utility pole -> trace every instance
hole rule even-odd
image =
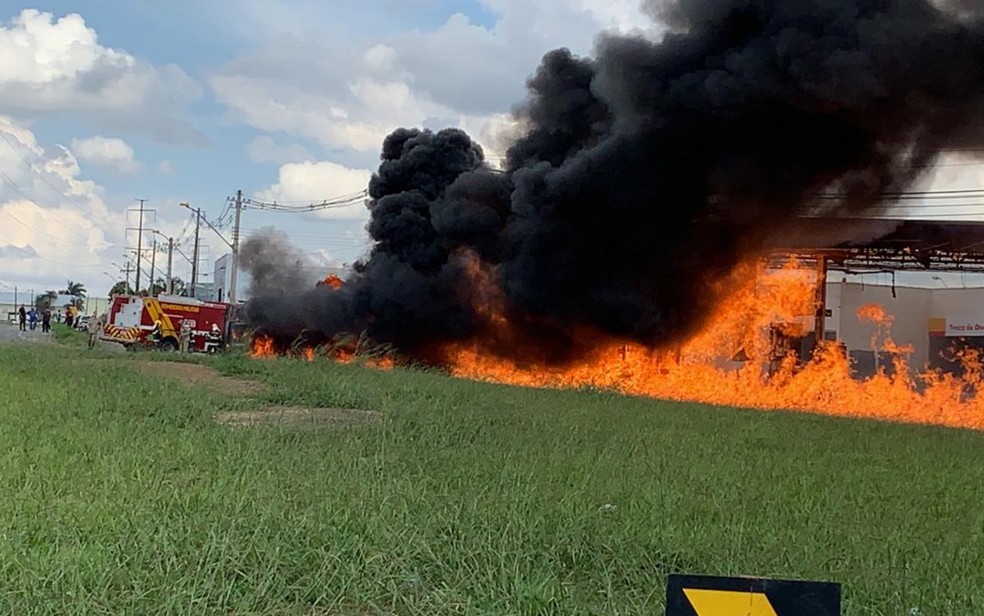
[[[172,266],[174,246],[174,240],[170,236],[168,239],[168,254],[167,277],[167,292],[169,295],[173,294],[173,285]]]
[[[138,235],[136,251],[136,273],[135,284],[133,290],[136,294],[140,292],[141,278],[142,270],[141,266],[143,249],[142,244],[143,234],[145,230],[143,226],[145,219],[145,214],[156,214],[155,210],[145,208],[146,199],[134,199],[140,203],[139,208],[129,209],[127,213],[136,212],[139,216],[137,228],[128,227],[126,231],[136,231]]]
[[[196,297],[197,293],[198,267],[200,256],[200,233],[201,223],[203,222],[227,245],[232,249],[236,250],[233,243],[226,239],[219,231],[207,218],[203,218],[201,208],[193,208],[187,203],[180,203],[179,205],[188,209],[196,214],[195,241],[192,263],[191,297]],[[236,207],[241,208],[241,194],[238,194],[239,203]],[[237,221],[238,219],[238,210],[237,212]]]
[[[149,290],[151,297],[155,297],[155,274],[156,256],[158,249],[158,245],[155,237],[153,245],[152,260],[150,274]]]
[[[137,258],[136,269],[136,277],[135,290],[139,293],[141,269],[142,245],[144,206],[146,199],[136,199],[140,204],[139,212],[138,233]]]
[[[229,303],[234,304],[237,302],[237,278],[239,263],[239,247],[240,225],[242,206],[242,191],[241,189],[236,192],[234,225],[232,232],[232,238],[231,275],[228,293]]]
[[[167,250],[168,254],[167,269],[167,278],[165,286],[167,295],[171,295],[173,292],[173,284],[172,269],[174,246],[174,241],[173,237],[169,237],[157,230],[152,230],[153,233],[167,240]]]
[[[198,267],[199,255],[200,234],[201,216],[201,212],[200,208],[195,210],[196,214],[195,240],[194,242],[192,268],[191,295],[192,299],[197,296]]]
[[[126,284],[128,288],[133,289],[133,287],[130,287],[130,275],[132,263],[127,260],[125,268],[125,272]],[[138,292],[135,288],[133,292]]]

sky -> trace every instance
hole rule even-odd
[[[240,188],[248,198],[284,202],[315,202],[363,190],[378,163],[381,140],[400,126],[465,128],[481,144],[493,162],[503,155],[512,107],[524,96],[524,83],[546,51],[561,46],[589,55],[598,34],[609,29],[657,37],[658,30],[632,0],[200,0],[101,0],[97,3],[76,0],[5,4],[0,9],[0,262],[0,301],[9,301],[11,291],[61,290],[69,279],[83,282],[91,293],[105,296],[137,244],[137,199],[146,199],[146,227],[162,234],[144,233],[144,247],[161,237],[180,238],[180,252],[174,255],[174,275],[189,279],[191,247],[187,204],[200,209],[229,237],[228,199]],[[359,205],[315,214],[274,213],[247,208],[242,219],[244,234],[269,226],[278,227],[314,260],[327,266],[350,264],[367,251],[365,207]],[[953,159],[933,176],[932,187],[973,188],[984,186],[981,165]],[[229,251],[222,239],[203,226],[201,269],[208,283],[214,259]],[[150,272],[151,249],[144,252],[144,281]],[[158,252],[155,264],[159,273],[167,256]]]
[[[62,289],[68,279],[83,282],[92,293],[106,295],[137,244],[138,199],[146,199],[145,226],[162,234],[144,233],[144,246],[166,235],[184,240],[174,258],[175,275],[189,279],[192,246],[185,203],[200,209],[229,237],[227,201],[240,188],[247,197],[284,202],[319,201],[363,190],[378,163],[381,140],[398,126],[463,127],[482,143],[493,160],[503,152],[500,135],[513,105],[523,97],[525,80],[546,51],[562,45],[587,55],[599,31],[652,28],[632,0],[553,0],[530,5],[519,0],[375,0],[323,2],[312,0],[205,0],[162,3],[149,0],[43,1],[0,8],[0,178],[0,300],[15,287],[22,292]],[[306,215],[245,209],[242,221],[244,234],[266,226],[278,227],[317,261],[336,266],[353,262],[367,250],[364,205]],[[201,271],[210,275],[214,259],[229,251],[222,239],[203,227]],[[143,252],[143,278],[150,276],[151,249]],[[167,256],[159,252],[155,263],[159,275]]]

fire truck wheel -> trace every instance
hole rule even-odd
[[[178,345],[176,341],[172,339],[168,338],[163,341],[161,345],[161,350],[165,352],[174,352],[178,350]]]

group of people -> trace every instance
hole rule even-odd
[[[18,311],[18,323],[20,331],[35,331],[40,321],[42,333],[50,333],[53,314],[49,307],[39,311],[35,306],[27,309],[22,304]],[[87,326],[89,349],[93,348],[103,324],[95,311]],[[64,323],[70,327],[74,327],[80,317],[78,309],[72,306],[66,308],[64,316]]]
[[[21,305],[18,312],[18,321],[20,331],[26,331],[30,328],[30,331],[35,331],[40,320],[43,334],[50,332],[52,315],[51,309],[46,309],[42,311],[33,306],[27,311],[23,305]]]
[[[178,332],[178,349],[183,353],[191,352],[195,349],[193,328],[192,321],[186,319],[181,322]],[[213,323],[208,333],[203,335],[204,343],[204,349],[207,353],[210,347],[219,348],[223,346],[223,336],[218,324]],[[162,322],[158,319],[154,323],[153,327],[147,337],[149,341],[153,342],[158,349],[163,349],[165,340]]]

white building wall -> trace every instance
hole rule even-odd
[[[951,338],[968,337],[984,337],[984,288],[964,288],[958,289],[894,286],[876,285],[837,281],[827,283],[827,302],[832,315],[827,320],[828,332],[835,331],[837,340],[843,344],[851,355],[872,352],[872,336],[879,333],[879,342],[885,340],[877,324],[859,319],[857,313],[859,308],[868,304],[880,304],[893,319],[890,330],[891,337],[898,345],[912,345],[913,351],[909,364],[913,371],[921,371],[929,364],[936,363],[930,341],[931,332]]]
[[[214,285],[210,300],[228,302],[229,300],[228,294],[231,283],[231,254],[226,254],[216,259],[214,263]],[[251,278],[249,273],[240,268],[237,280],[237,301],[242,302],[249,299],[249,291],[251,283]]]
[[[943,334],[948,337],[977,337],[984,336],[984,289],[938,289],[934,291],[930,307],[929,318],[943,320]]]
[[[929,308],[933,291],[925,288],[901,287],[889,287],[840,282],[838,339],[850,351],[874,352],[871,339],[877,335],[879,346],[884,340],[884,331],[878,324],[861,320],[857,313],[858,309],[869,304],[877,304],[886,310],[893,318],[890,328],[891,337],[898,345],[910,345],[914,348],[910,363],[913,368],[921,370],[928,360],[928,330]]]

